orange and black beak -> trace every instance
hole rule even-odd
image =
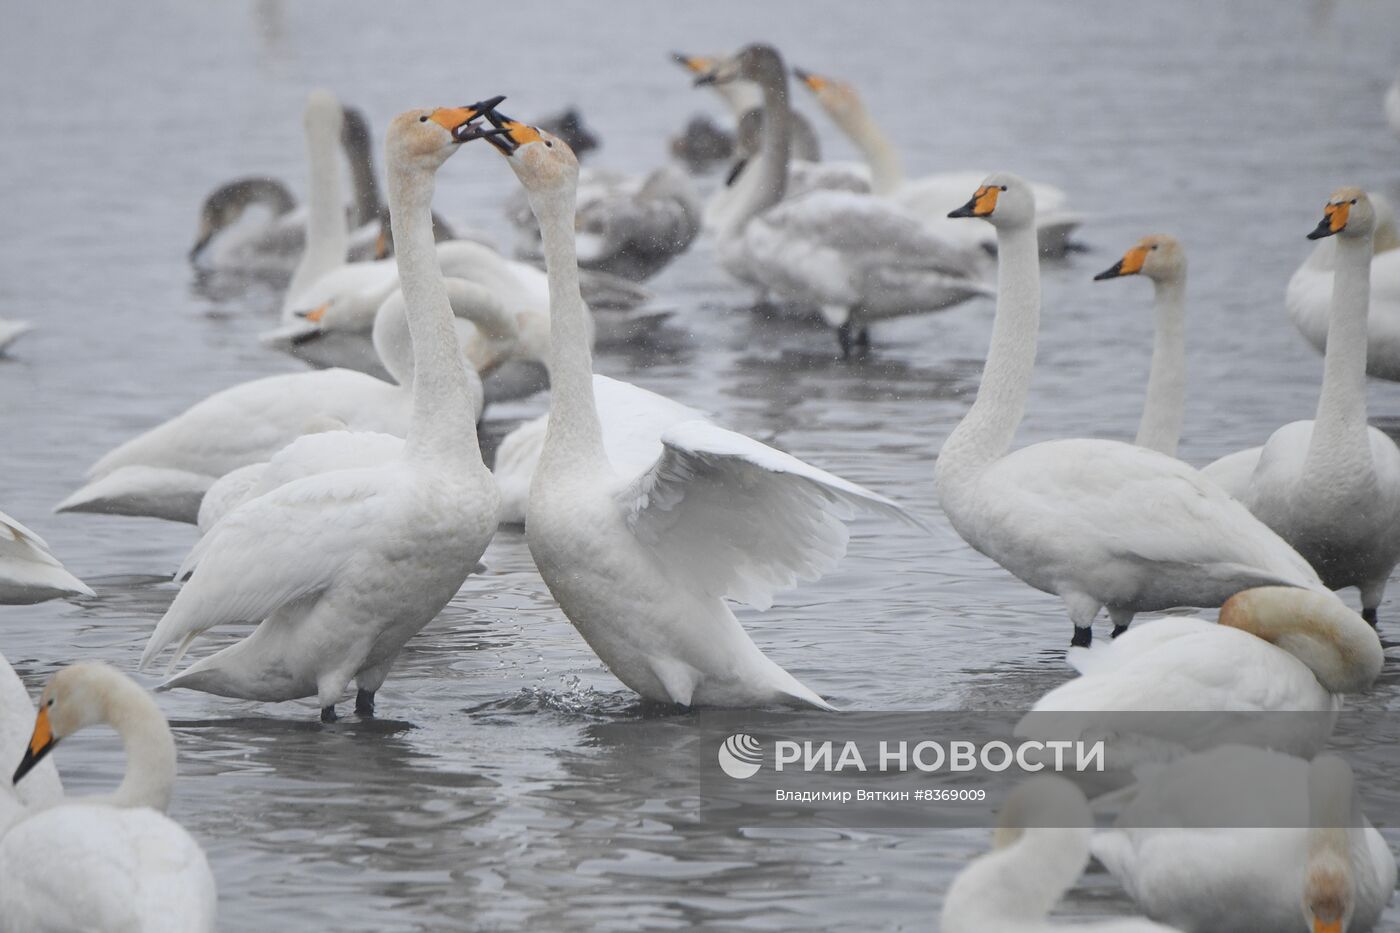
[[[505,99],[503,95],[465,106],[452,108],[437,108],[427,117],[449,131],[455,143],[463,143],[480,138],[484,138],[494,132],[476,121],[486,116],[489,111]]]
[[[995,209],[997,201],[1001,188],[993,185],[985,185],[980,187],[969,201],[961,207],[949,212],[948,217],[953,218],[976,217],[986,217],[992,214]]]
[[[480,135],[504,155],[511,156],[521,147],[529,143],[543,141],[539,130],[500,113],[493,108],[488,108],[485,115],[495,128]]]
[[[1315,240],[1334,235],[1340,232],[1347,224],[1351,202],[1344,202],[1339,204],[1329,203],[1324,207],[1324,216],[1315,229],[1307,235],[1308,239]]]
[[[58,741],[53,735],[48,716],[47,708],[41,708],[37,716],[33,733],[26,751],[13,776],[13,783],[17,783],[44,759]]]
[[[828,84],[827,79],[798,67],[793,67],[794,76],[814,92],[819,92]]]
[[[1125,276],[1138,274],[1141,270],[1145,261],[1148,251],[1146,247],[1140,245],[1132,248],[1116,263],[1108,269],[1094,276],[1094,280],[1105,280]]]
[[[704,75],[712,71],[715,63],[712,59],[688,55],[674,51],[671,55],[672,60],[695,75]]]

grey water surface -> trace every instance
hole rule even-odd
[[[195,539],[193,528],[142,520],[49,513],[102,452],[220,388],[297,366],[253,339],[275,319],[275,292],[197,283],[185,260],[203,194],[226,178],[258,171],[306,189],[300,110],[308,89],[326,85],[382,127],[398,110],[509,95],[508,113],[534,118],[576,103],[604,142],[592,164],[643,172],[665,159],[667,138],[694,112],[722,112],[666,58],[671,50],[710,53],[760,38],[779,44],[793,64],[855,81],[915,174],[942,169],[1009,169],[1062,186],[1085,215],[1084,252],[1046,267],[1040,362],[1021,438],[1133,437],[1150,356],[1150,286],[1141,280],[1091,282],[1142,234],[1175,232],[1190,252],[1190,392],[1182,457],[1197,464],[1262,441],[1281,423],[1312,415],[1323,364],[1286,320],[1282,292],[1331,189],[1347,183],[1400,192],[1400,142],[1386,129],[1379,101],[1400,60],[1400,5],[1391,0],[1134,2],[618,3],[88,3],[7,5],[0,40],[0,314],[38,324],[0,363],[0,506],[44,535],[67,566],[97,589],[96,600],[0,609],[0,647],[35,693],[57,667],[102,658],[129,672],[175,589],[167,580]],[[381,931],[496,929],[932,929],[950,877],[990,840],[986,830],[831,830],[698,820],[685,737],[705,717],[645,709],[602,667],[551,602],[518,532],[504,531],[449,608],[406,648],[379,698],[381,721],[320,725],[312,702],[265,706],[182,692],[159,697],[178,738],[181,773],[172,812],[206,848],[219,882],[222,929]],[[962,544],[938,513],[932,458],[972,398],[991,324],[991,301],[874,327],[874,357],[843,365],[826,329],[758,321],[704,240],[650,284],[676,317],[661,347],[599,354],[596,368],[708,411],[725,423],[901,501],[932,524],[931,535],[874,517],[858,519],[839,569],[741,618],[769,656],[840,707],[862,710],[1022,708],[1071,674],[1062,660],[1070,628],[1058,601],[1024,586]],[[499,209],[516,180],[484,144],[458,154],[440,172],[437,209],[510,242]],[[117,783],[124,765],[116,737],[100,733],[67,739],[55,756],[71,793],[93,792]],[[1400,702],[1400,680],[1390,668],[1337,744],[1366,756]],[[1059,909],[1065,918],[1129,914],[1133,905],[1104,875],[1089,875]],[[1371,384],[1372,421],[1400,428],[1400,385]],[[543,409],[544,397],[488,413],[488,437]],[[854,156],[798,88],[832,158]],[[1400,631],[1400,589],[1380,610],[1388,647]],[[1366,795],[1400,795],[1375,768]],[[207,653],[243,633],[226,630],[195,648]]]

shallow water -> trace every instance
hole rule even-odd
[[[39,324],[0,365],[0,507],[36,528],[99,599],[0,610],[0,647],[36,692],[54,668],[101,657],[128,671],[175,590],[166,580],[194,540],[192,528],[138,520],[48,514],[102,451],[219,388],[295,367],[251,339],[271,321],[274,294],[196,289],[185,260],[202,194],[225,178],[258,170],[305,188],[299,112],[308,87],[324,84],[365,109],[378,127],[403,108],[510,94],[511,112],[530,118],[576,102],[605,142],[595,164],[635,171],[653,166],[690,113],[719,109],[665,59],[671,48],[708,53],[762,37],[780,44],[794,63],[855,79],[916,173],[941,168],[1007,168],[1061,185],[1091,218],[1081,234],[1090,250],[1047,269],[1040,363],[1022,440],[1081,435],[1131,438],[1141,403],[1152,327],[1147,283],[1089,281],[1145,232],[1176,232],[1191,253],[1191,389],[1182,456],[1200,465],[1313,410],[1322,363],[1286,321],[1281,294],[1328,192],[1342,183],[1400,189],[1400,144],[1385,127],[1379,101],[1396,63],[1400,8],[1385,0],[1321,7],[1305,3],[1073,4],[886,3],[879,5],[713,3],[662,7],[637,1],[607,5],[492,5],[487,12],[447,3],[400,8],[358,3],[151,4],[139,23],[117,5],[14,6],[0,40],[8,93],[0,103],[0,313]],[[407,647],[379,698],[383,722],[320,726],[311,702],[266,706],[182,693],[160,697],[176,731],[182,771],[173,813],[206,847],[218,878],[224,929],[377,931],[524,928],[929,929],[950,876],[989,840],[986,831],[713,830],[695,819],[687,777],[663,765],[690,724],[643,708],[598,663],[550,602],[518,533],[502,533],[449,609]],[[771,657],[840,706],[868,710],[1023,706],[1069,674],[1061,660],[1069,626],[1060,607],[971,552],[946,528],[934,500],[931,458],[970,400],[991,323],[990,301],[875,328],[875,359],[843,366],[827,331],[756,322],[703,243],[651,283],[676,323],[665,350],[600,354],[597,368],[714,413],[721,421],[903,501],[935,526],[932,536],[869,517],[854,524],[849,554],[836,572],[743,619]],[[506,238],[498,207],[515,180],[486,147],[460,154],[440,172],[439,210]],[[56,757],[73,793],[114,785],[123,767],[118,742],[101,734],[67,740]],[[1083,881],[1060,911],[1067,917],[1128,913],[1130,902],[1101,874]],[[1400,680],[1391,671],[1361,704],[1375,721],[1400,704]],[[1372,420],[1400,426],[1400,387],[1371,385]],[[492,437],[545,401],[491,412]],[[815,113],[829,155],[851,155]],[[1393,634],[1400,601],[1381,607]],[[211,651],[240,633],[223,632],[199,650]]]

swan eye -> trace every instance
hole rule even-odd
[[[552,148],[552,142],[550,141],[546,141],[545,144],[547,148]]]
[[[1159,249],[1159,245],[1155,244],[1151,246],[1151,250],[1155,251]]]
[[[424,123],[428,121],[428,119],[429,119],[427,115],[420,115],[420,123]]]
[[[1349,203],[1354,206],[1357,202],[1357,199],[1353,198],[1354,199],[1351,199]]]
[[[54,703],[54,699],[52,697],[47,700],[46,707],[52,707]]]
[[[999,190],[1004,192],[1008,190],[1007,186],[1006,185],[1002,185]]]

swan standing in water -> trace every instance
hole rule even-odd
[[[953,880],[944,898],[940,924],[941,933],[1053,933],[1057,931],[1082,931],[1096,933],[1172,933],[1173,928],[1142,919],[1116,919],[1066,925],[1053,923],[1047,917],[1066,891],[1074,885],[1089,862],[1093,817],[1083,793],[1065,778],[1043,774],[1024,781],[1009,794],[998,816],[992,851],[976,858]]]
[[[726,597],[766,609],[774,592],[829,569],[843,553],[848,535],[841,521],[858,505],[901,517],[905,514],[891,501],[745,437],[697,420],[674,424],[661,434],[662,455],[644,468],[621,473],[604,446],[586,331],[585,309],[578,287],[572,223],[577,161],[562,141],[494,113],[490,117],[505,133],[488,140],[502,151],[528,193],[543,232],[552,306],[551,400],[545,436],[531,484],[526,518],[527,542],[539,572],[566,616],[619,681],[649,700],[681,705],[742,707],[784,704],[830,708],[820,697],[762,654],[735,618]]]
[[[167,721],[149,695],[132,680],[106,664],[87,662],[57,672],[43,691],[29,742],[13,778],[19,787],[61,739],[92,725],[109,725],[119,732],[128,762],[122,783],[113,793],[52,802],[25,812],[0,838],[0,931],[7,933],[85,933],[97,930],[138,930],[144,933],[213,933],[216,927],[217,889],[202,848],[181,826],[166,816],[176,775],[176,749]]]
[[[1279,584],[1322,589],[1321,582],[1306,561],[1234,499],[1186,464],[1157,452],[1115,441],[1083,439],[1049,441],[1008,452],[1022,417],[1034,366],[1041,310],[1034,195],[1027,183],[1007,172],[991,175],[955,216],[982,218],[995,226],[998,238],[998,297],[992,339],[976,401],[942,446],[934,471],[940,504],[956,531],[973,547],[1034,588],[1060,596],[1075,627],[1072,645],[1089,645],[1094,617],[1106,606],[1118,633],[1125,630],[1135,613],[1184,606],[1216,607],[1242,589]]]
[[[335,706],[351,679],[357,684],[356,712],[372,716],[375,694],[403,645],[439,613],[476,565],[497,527],[498,498],[495,484],[481,460],[473,414],[473,392],[457,342],[446,288],[434,256],[430,211],[436,171],[461,143],[476,137],[484,104],[471,107],[408,111],[392,121],[386,142],[390,206],[415,364],[411,420],[402,457],[380,467],[341,469],[296,480],[239,506],[217,523],[192,551],[180,573],[194,570],[152,635],[140,662],[144,669],[169,644],[179,641],[172,666],[201,632],[224,622],[258,622],[250,636],[196,663],[163,685],[271,703],[316,695],[324,722],[336,719]]]
[[[963,204],[967,191],[974,189],[987,173],[983,171],[944,172],[913,179],[905,177],[901,157],[851,84],[795,68],[794,75],[813,93],[824,111],[861,152],[870,170],[872,193],[887,198],[919,218],[939,236],[954,242],[970,242],[994,250],[996,237],[973,226],[950,222],[948,212]],[[1037,203],[1037,228],[1041,254],[1062,255],[1070,246],[1070,238],[1083,219],[1066,208],[1068,197],[1060,188],[1040,183],[1031,183]]]
[[[34,604],[52,599],[96,595],[89,587],[65,569],[61,563],[50,551],[45,541],[32,531],[5,513],[0,512],[0,604]]]
[[[1368,194],[1375,216],[1370,275],[1370,303],[1367,315],[1366,368],[1367,375],[1392,381],[1400,381],[1400,232],[1397,228],[1394,209],[1389,200],[1378,194]],[[1326,353],[1335,276],[1338,259],[1337,238],[1324,238],[1317,243],[1312,252],[1291,277],[1286,294],[1286,306],[1292,322],[1314,348]]]
[[[1017,728],[1018,736],[1042,739],[1070,739],[1130,732],[1144,741],[1121,745],[1129,759],[1144,745],[1175,750],[1200,750],[1227,741],[1247,742],[1305,756],[1316,754],[1329,738],[1344,695],[1362,693],[1371,688],[1385,661],[1377,633],[1333,594],[1286,587],[1264,587],[1235,594],[1222,606],[1218,624],[1195,618],[1162,618],[1139,626],[1108,643],[1071,651],[1069,660],[1081,675],[1042,696]],[[1143,717],[1143,711],[1226,713],[1292,711],[1315,714],[1295,717],[1221,717],[1218,724],[1199,717]],[[1109,761],[1116,771],[1132,765],[1130,761]]]
[[[733,276],[779,298],[818,307],[836,329],[843,355],[849,356],[854,347],[868,348],[867,323],[883,318],[939,310],[990,291],[982,278],[985,257],[979,250],[954,247],[929,233],[912,217],[874,196],[836,191],[817,191],[783,201],[790,148],[788,86],[783,62],[773,47],[753,44],[710,74],[713,81],[751,80],[759,83],[765,98],[762,148],[733,186],[732,210],[717,233],[722,264]]]
[[[1097,834],[1091,843],[1093,853],[1148,915],[1191,933],[1365,933],[1377,925],[1397,882],[1396,860],[1384,838],[1362,815],[1350,766],[1334,755],[1321,755],[1310,762],[1256,747],[1226,746],[1175,761],[1146,777],[1118,818],[1118,828]]]
[[[1369,197],[1358,188],[1344,188],[1334,192],[1324,210],[1324,218],[1309,238],[1336,237],[1336,263],[1323,383],[1315,419],[1290,423],[1276,430],[1264,446],[1232,454],[1203,470],[1206,476],[1237,485],[1231,492],[1309,561],[1329,588],[1359,587],[1364,617],[1374,626],[1389,575],[1400,560],[1400,450],[1387,435],[1366,423],[1367,319],[1371,278],[1372,237],[1375,218]]]
[[[1135,444],[1175,458],[1183,423],[1186,385],[1184,316],[1187,263],[1184,251],[1176,239],[1167,235],[1152,235],[1144,238],[1126,252],[1121,260],[1093,278],[1101,280],[1140,274],[1153,281],[1155,331],[1146,398]]]

